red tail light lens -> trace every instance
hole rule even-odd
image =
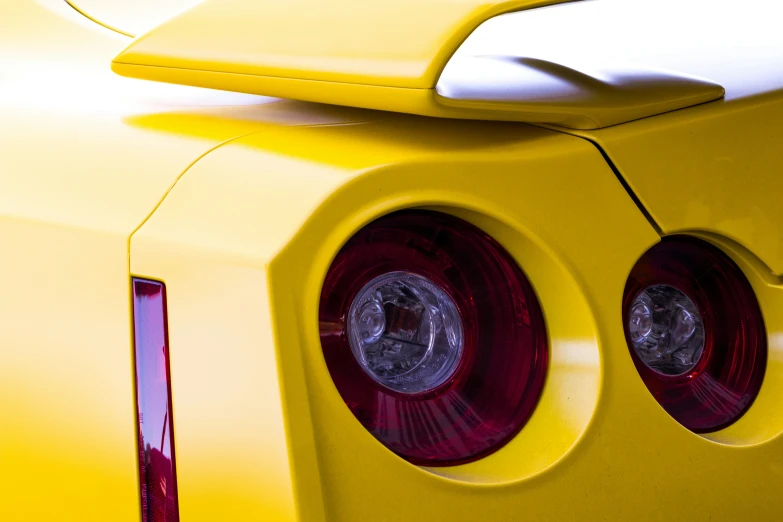
[[[133,278],[133,299],[138,431],[140,469],[142,522],[179,522],[174,450],[168,348],[165,286],[159,282]]]
[[[665,410],[686,428],[699,433],[716,431],[733,423],[748,409],[760,390],[765,370],[767,355],[766,333],[759,305],[750,284],[738,266],[719,249],[701,240],[682,236],[668,237],[644,254],[633,269],[626,285],[623,306],[626,337],[637,370],[650,391]]]
[[[511,256],[489,236],[461,219],[430,211],[404,211],[387,216],[368,225],[351,238],[335,258],[323,285],[320,308],[321,340],[327,366],[341,396],[358,420],[383,444],[412,463],[431,466],[453,465],[471,461],[493,452],[510,440],[525,424],[538,402],[546,376],[548,349],[543,315],[531,286]]]

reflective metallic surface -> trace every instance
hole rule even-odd
[[[358,362],[368,375],[384,386],[405,393],[417,393],[431,390],[441,385],[452,376],[459,362],[463,347],[463,334],[460,316],[454,301],[436,284],[420,275],[404,272],[392,272],[378,277],[369,282],[357,294],[349,310],[347,328],[351,349]]]
[[[634,300],[629,316],[629,331],[635,352],[647,366],[657,372],[667,375],[681,375],[693,369],[698,363],[704,349],[705,335],[702,319],[696,306],[690,298],[678,289],[668,285],[652,285],[641,291]]]

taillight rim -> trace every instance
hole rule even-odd
[[[376,219],[353,235],[334,258],[326,276],[321,293],[320,317],[322,348],[329,372],[338,392],[356,418],[379,440],[390,450],[413,464],[429,467],[456,466],[480,459],[500,449],[518,434],[534,412],[543,392],[550,355],[547,330],[540,304],[534,291],[518,264],[494,239],[473,225],[450,214],[431,210],[412,209],[394,212]],[[362,233],[377,224],[396,219],[428,220],[433,219],[454,223],[478,237],[493,249],[501,253],[508,266],[518,273],[525,288],[527,302],[536,307],[532,314],[538,338],[544,341],[537,341],[535,352],[539,370],[532,382],[533,393],[526,396],[525,408],[516,425],[480,449],[456,456],[424,456],[416,452],[408,452],[393,446],[375,431],[368,427],[367,422],[357,410],[354,400],[346,393],[345,384],[335,372],[339,371],[328,346],[329,336],[335,333],[323,325],[330,322],[323,307],[328,306],[331,285],[330,278],[336,268],[345,264],[341,256]],[[449,295],[456,297],[466,332],[465,353],[451,379],[437,388],[414,396],[396,393],[392,390],[380,390],[386,400],[394,400],[408,406],[425,401],[433,403],[471,379],[471,365],[475,363],[478,351],[474,347],[477,341],[470,332],[472,325],[479,320],[465,313],[465,303],[476,297],[471,294],[470,299],[459,299],[460,292],[466,289],[455,289],[453,284],[436,270],[414,269],[413,271],[446,287]],[[400,269],[400,266],[381,263],[354,280],[353,290],[341,294],[342,308],[353,299],[358,288],[380,273]],[[375,391],[379,391],[375,382],[367,375],[357,376],[357,381],[376,386]]]
[[[271,296],[276,308],[274,325],[284,349],[280,356],[287,376],[308,392],[310,414],[295,419],[311,418],[316,435],[313,442],[317,454],[331,460],[337,451],[347,451],[356,458],[399,470],[410,468],[408,472],[421,473],[462,484],[491,485],[509,484],[554,472],[575,458],[581,443],[589,437],[597,415],[606,380],[607,359],[601,348],[606,341],[598,329],[599,321],[589,290],[574,267],[579,258],[591,263],[592,258],[552,247],[551,236],[547,230],[496,205],[485,205],[474,198],[466,198],[440,190],[434,199],[431,191],[418,190],[411,194],[391,183],[389,192],[371,205],[354,205],[340,197],[330,202],[316,219],[310,220],[268,266]],[[464,465],[443,467],[416,466],[399,457],[374,438],[347,408],[329,372],[319,338],[319,303],[326,274],[335,257],[347,240],[365,225],[385,215],[404,209],[426,209],[458,217],[485,231],[503,245],[524,270],[544,310],[550,354],[547,378],[538,406],[521,432],[496,452]],[[631,266],[647,243],[634,248],[618,245],[619,266]],[[611,284],[621,295],[628,269],[610,278]],[[295,342],[289,338],[293,331],[299,337]],[[606,237],[610,245],[614,236]]]
[[[761,392],[766,373],[768,352],[766,326],[757,296],[746,275],[734,260],[710,241],[687,235],[674,235],[665,237],[641,256],[629,275],[623,295],[622,312],[624,332],[630,356],[641,379],[658,404],[679,424],[696,434],[707,435],[726,429],[740,420],[749,410]],[[693,369],[680,375],[664,375],[653,370],[635,352],[629,332],[629,309],[636,298],[649,285],[669,284],[681,291],[695,303],[705,323],[705,346],[701,358]],[[738,374],[723,365],[727,359],[745,361]],[[719,317],[724,308],[734,310],[734,315]],[[741,377],[747,383],[739,388],[736,381]],[[710,410],[725,410],[715,413],[710,421]],[[682,394],[679,399],[673,398],[677,391]],[[734,395],[739,399],[729,400]]]

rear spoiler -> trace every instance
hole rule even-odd
[[[121,76],[307,101],[438,117],[547,123],[581,129],[598,128],[720,98],[724,88],[710,82],[667,72],[648,70],[593,75],[544,60],[513,56],[453,57],[460,45],[480,24],[500,14],[559,3],[566,0],[515,0],[496,2],[473,0],[288,0],[282,1],[236,0],[207,0],[138,38],[115,58],[111,68]]]

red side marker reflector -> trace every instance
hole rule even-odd
[[[138,431],[142,522],[179,522],[172,414],[167,328],[165,284],[155,281],[133,278],[133,299]]]

